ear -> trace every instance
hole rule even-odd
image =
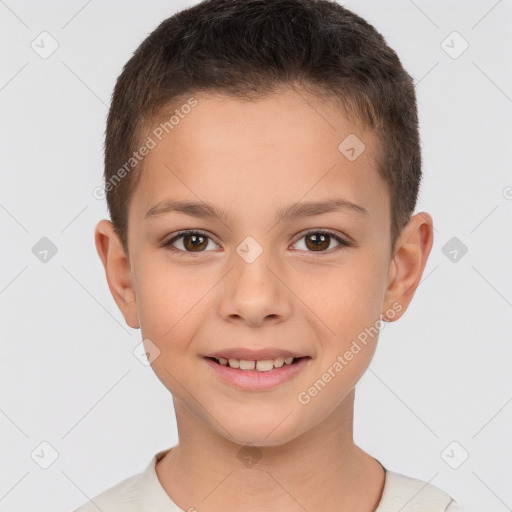
[[[433,244],[433,222],[431,217],[428,213],[422,212],[413,216],[403,230],[396,243],[388,274],[388,283],[384,300],[385,312],[392,309],[396,314],[387,318],[383,311],[383,320],[390,322],[399,319],[406,310],[419,284]],[[401,309],[391,306],[396,303],[401,304]]]
[[[97,251],[105,269],[105,273],[110,291],[116,303],[123,315],[127,324],[133,328],[140,328],[139,323],[135,291],[133,286],[129,261],[125,253],[120,240],[114,230],[112,222],[104,219],[97,224],[95,231],[95,242]]]

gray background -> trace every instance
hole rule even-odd
[[[0,510],[69,510],[123,479],[143,470],[155,452],[178,442],[171,395],[131,351],[141,342],[140,331],[127,327],[110,294],[92,236],[97,221],[108,216],[105,203],[94,198],[92,190],[102,184],[102,144],[108,105],[115,80],[136,47],[161,21],[192,2],[164,1],[1,1],[0,142],[1,154],[0,224],[2,234],[0,276],[1,333],[0,462]],[[372,23],[398,54],[417,85],[425,175],[417,210],[429,212],[434,217],[435,241],[422,281],[405,317],[384,327],[371,367],[358,383],[354,440],[389,469],[433,483],[473,510],[504,511],[512,508],[511,378],[512,346],[510,337],[512,298],[511,240],[512,200],[512,151],[511,0],[466,1],[352,0],[343,4]],[[51,50],[51,40],[39,34],[46,30],[59,45],[55,53],[44,59],[31,46],[32,42]],[[45,236],[57,247],[57,254],[48,253],[46,263],[35,257]],[[470,47],[459,55],[466,40]]]

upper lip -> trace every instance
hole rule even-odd
[[[263,349],[255,350],[239,347],[241,348],[224,349],[213,353],[206,357],[211,357],[218,358],[222,357],[227,359],[232,358],[240,360],[256,361],[267,360],[272,360],[282,356],[283,358],[292,357],[297,358],[305,356],[294,352],[272,347]]]

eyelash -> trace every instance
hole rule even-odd
[[[179,256],[191,255],[193,258],[210,251],[200,251],[198,252],[186,251],[173,247],[172,244],[179,239],[187,235],[199,235],[211,240],[213,240],[206,233],[196,230],[183,230],[167,241],[162,242],[162,246]],[[351,247],[354,244],[334,233],[329,230],[320,230],[316,229],[303,232],[297,242],[306,236],[312,234],[321,234],[328,235],[334,239],[340,245],[329,251],[305,251],[313,254],[318,253],[318,254],[329,253],[333,250]]]

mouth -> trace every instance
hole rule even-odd
[[[242,359],[210,356],[205,358],[208,359],[219,365],[233,369],[236,369],[244,371],[265,372],[271,371],[282,367],[296,365],[302,360],[311,358],[309,356],[295,357],[291,356],[287,357],[282,357],[282,356],[271,359],[250,360]]]
[[[287,356],[280,356],[270,359],[261,359],[255,360],[230,358],[212,356],[204,357],[207,367],[212,371],[211,376],[228,386],[237,388],[240,390],[254,392],[270,391],[274,389],[280,389],[285,383],[289,385],[307,369],[312,361],[310,356]]]

